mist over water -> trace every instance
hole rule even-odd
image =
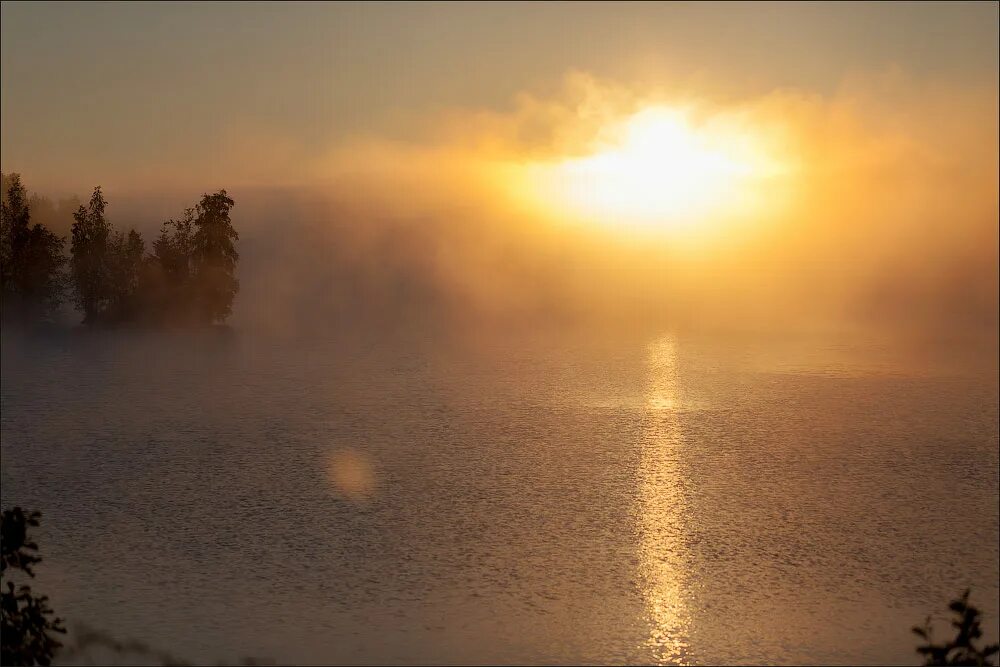
[[[691,663],[909,663],[914,655],[910,627],[967,585],[985,611],[988,638],[998,631],[998,407],[995,284],[982,279],[997,267],[986,247],[948,285],[908,280],[904,261],[892,280],[871,281],[847,261],[824,272],[778,261],[780,250],[711,251],[696,260],[657,242],[575,227],[533,227],[472,205],[399,212],[333,193],[278,188],[237,191],[241,289],[228,328],[85,330],[68,308],[56,327],[3,331],[2,503],[43,509],[44,590],[71,626],[82,624],[200,661],[255,656],[290,662]],[[175,203],[123,197],[112,213],[152,237]],[[834,292],[822,286],[839,274],[851,286]]]
[[[495,331],[582,330],[617,336],[655,336],[664,329],[717,334],[729,332],[777,335],[803,333],[897,340],[904,345],[949,342],[959,351],[970,338],[987,350],[998,333],[998,228],[988,223],[990,204],[975,212],[925,212],[907,228],[888,218],[842,223],[819,210],[780,224],[777,229],[724,233],[695,250],[674,239],[646,235],[628,227],[608,229],[566,221],[554,224],[504,211],[504,202],[482,202],[480,194],[428,205],[401,193],[394,201],[390,186],[374,186],[370,192],[335,183],[326,189],[314,187],[234,188],[234,223],[240,234],[240,290],[230,324],[245,333],[272,337],[383,336],[408,335],[413,328],[445,337],[473,338]],[[193,189],[159,195],[111,195],[108,218],[120,227],[135,226],[150,242],[165,218],[176,215],[201,192]],[[64,322],[77,323],[80,315],[67,309]],[[805,244],[811,230],[820,237]]]
[[[710,662],[909,663],[914,659],[909,628],[967,584],[987,614],[987,636],[997,636],[998,388],[995,355],[971,355],[963,363],[950,347],[933,353],[872,341],[800,337],[585,336],[568,332],[443,338],[432,333],[389,336],[265,336],[238,329],[229,332],[59,331],[25,337],[4,331],[2,407],[3,504],[43,508],[41,579],[60,615],[200,661],[253,656],[296,662]]]
[[[851,262],[845,237],[810,260],[791,261],[797,243],[725,245],[688,255],[660,239],[519,220],[471,203],[397,210],[337,191],[279,188],[234,191],[241,289],[227,326],[207,329],[86,329],[68,307],[54,326],[2,331],[2,502],[45,512],[38,538],[46,556],[39,585],[72,628],[85,625],[199,661],[260,657],[295,663],[758,663],[910,663],[914,655],[910,628],[968,585],[984,612],[988,639],[998,635],[998,383],[995,244],[971,250],[963,272],[945,269],[964,257],[926,241],[872,257],[896,258],[876,277]],[[194,194],[146,197],[112,199],[111,219],[154,237],[157,224]]]
[[[16,545],[36,540],[43,560],[31,585],[70,626],[66,642],[30,642],[12,590],[3,596],[3,661],[89,661],[72,650],[86,627],[153,648],[154,653],[91,657],[213,663],[259,657],[280,663],[659,664],[908,664],[920,661],[912,628],[970,587],[989,643],[1000,636],[1000,389],[1000,108],[996,3],[232,3],[2,3],[0,51],[0,298],[0,477],[4,519],[4,578],[31,574]]]

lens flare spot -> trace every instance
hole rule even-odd
[[[373,496],[376,488],[376,480],[374,470],[368,457],[354,450],[347,450],[336,451],[330,456],[328,468],[328,477],[337,494],[349,500],[356,501],[366,500]]]

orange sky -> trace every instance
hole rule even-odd
[[[638,91],[666,89],[733,102],[781,91],[831,98],[851,79],[897,69],[919,85],[934,81],[961,88],[997,88],[997,4],[653,3],[328,3],[162,3],[4,3],[2,7],[2,168],[19,170],[40,189],[82,191],[100,183],[152,187],[162,178],[179,182],[211,179],[228,183],[313,176],[292,171],[292,163],[314,160],[359,136],[412,138],[425,126],[460,110],[469,113],[511,113],[523,93],[545,100],[557,96],[567,75],[576,70]]]
[[[2,169],[20,171],[30,189],[53,195],[84,194],[101,183],[112,202],[157,198],[176,211],[202,191],[225,187],[235,194],[276,187],[317,193],[350,210],[357,234],[374,219],[425,220],[438,250],[420,262],[426,272],[484,302],[518,301],[526,274],[501,260],[513,246],[521,266],[544,266],[542,283],[553,278],[584,301],[615,302],[624,291],[637,301],[660,298],[663,282],[684,293],[689,308],[747,315],[767,300],[772,311],[790,303],[813,318],[841,313],[834,303],[883,313],[899,307],[934,320],[936,304],[969,300],[975,319],[996,320],[982,309],[995,298],[998,200],[998,5],[994,3],[715,4],[701,3],[377,4],[2,4]],[[691,233],[649,236],[658,225],[634,225],[635,211],[588,211],[538,185],[552,166],[614,152],[611,134],[636,113],[651,109],[686,110],[693,135],[721,146],[748,140],[775,170],[735,189],[705,189]],[[675,180],[684,178],[685,164],[671,164]]]

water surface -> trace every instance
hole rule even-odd
[[[268,657],[282,662],[773,663],[918,663],[909,629],[969,584],[986,613],[988,634],[996,638],[998,583],[998,395],[996,359],[963,349],[909,352],[890,344],[808,340],[708,339],[671,335],[598,344],[560,336],[486,344],[425,339],[401,342],[261,341],[246,335],[75,331],[24,338],[3,334],[2,501],[44,511],[39,538],[45,559],[36,583],[63,617],[200,660]]]

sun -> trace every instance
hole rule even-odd
[[[529,188],[551,213],[611,225],[665,231],[684,230],[717,219],[748,205],[752,182],[769,170],[767,157],[752,134],[725,124],[696,126],[687,111],[665,107],[650,107],[632,115],[611,128],[599,149],[588,155],[532,166]]]
[[[562,195],[568,204],[595,215],[664,224],[676,224],[706,210],[729,194],[738,180],[751,172],[751,167],[708,141],[691,128],[681,113],[660,109],[652,109],[634,116],[626,123],[622,145],[591,156],[564,162],[557,170],[556,179],[563,189]]]

